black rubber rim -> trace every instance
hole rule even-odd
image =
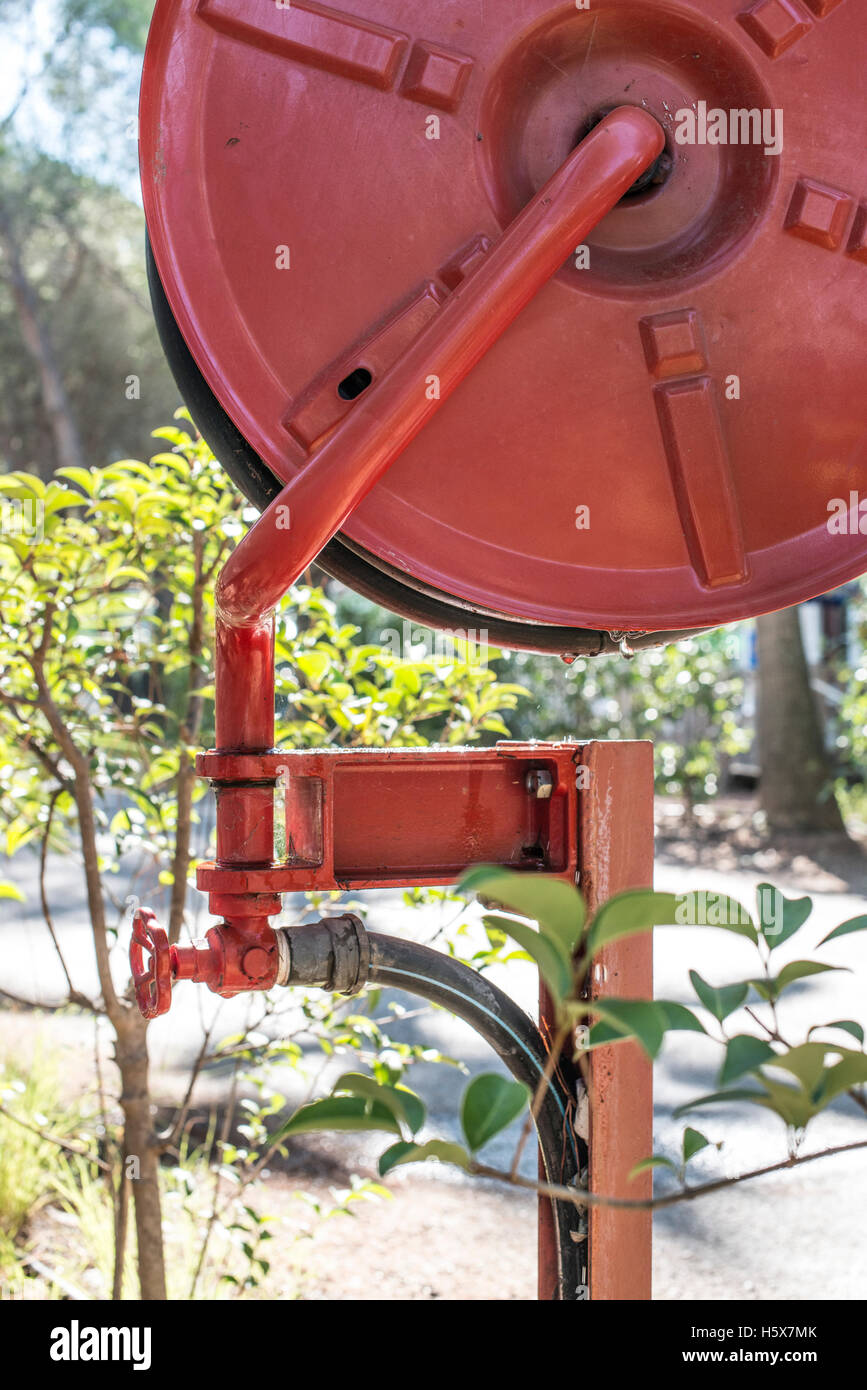
[[[592,656],[619,652],[622,636],[604,631],[530,623],[466,606],[447,594],[412,583],[381,567],[374,557],[339,534],[322,551],[316,561],[325,573],[391,612],[422,626],[459,633],[471,626],[484,633],[492,646],[569,656]],[[205,380],[181,332],[164,291],[148,237],[146,245],[147,274],[154,315],[162,347],[179,390],[198,429],[232,481],[258,510],[262,512],[284,487],[236,427]],[[665,645],[708,629],[630,634],[629,646],[635,650]]]

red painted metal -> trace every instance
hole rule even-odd
[[[580,802],[581,888],[590,912],[617,892],[652,886],[654,855],[653,793],[654,781],[652,745],[648,742],[592,743],[583,748],[580,759],[589,774]],[[629,1042],[589,1053],[589,1190],[618,1198],[646,1200],[652,1196],[652,1175],[648,1173],[630,1182],[629,1175],[635,1164],[653,1152],[653,1065],[637,1044]],[[589,1213],[590,1295],[591,1300],[645,1300],[651,1298],[652,1254],[652,1212],[593,1206]],[[651,998],[653,991],[652,937],[650,932],[606,946],[594,966],[590,993],[628,998]]]
[[[225,622],[251,621],[276,605],[293,582],[358,507],[364,497],[562,264],[566,254],[595,227],[664,148],[661,126],[639,108],[623,107],[607,116],[565,161],[407,347],[398,361],[341,420],[235,550],[221,574],[217,601]]]
[[[867,204],[861,60],[867,29],[864,5],[704,0],[598,0],[587,10],[546,0],[432,7],[421,0],[352,0],[350,14],[306,0],[285,7],[234,0],[158,0],[145,66],[141,111],[142,174],[148,226],[170,305],[205,379],[274,475],[318,496],[322,457],[334,463],[333,431],[371,429],[374,395],[475,278],[496,245],[601,113],[627,101],[663,126],[671,172],[588,230],[589,269],[568,260],[419,434],[407,416],[404,454],[349,517],[340,534],[384,569],[484,609],[542,622],[633,631],[710,625],[791,603],[839,583],[864,569],[867,538],[828,532],[828,502],[861,487],[867,475],[867,393],[863,388]],[[677,116],[705,108],[785,114],[783,152],[766,154],[762,144],[678,144]],[[315,545],[342,510],[337,464],[329,504],[292,518]],[[363,366],[374,382],[355,402],[341,398],[338,383]],[[373,478],[354,472],[346,506]],[[576,507],[589,507],[590,529],[575,530]],[[740,399],[725,394],[729,377],[740,377]]]
[[[217,814],[217,867],[204,869],[199,882],[211,892],[211,910],[226,920],[209,934],[209,951],[174,963],[222,994],[258,988],[276,971],[276,941],[268,920],[280,910],[279,894],[293,886],[322,886],[338,870],[352,876],[352,865],[339,863],[341,844],[320,832],[320,854],[337,853],[339,861],[279,868],[272,865],[274,828],[273,780],[246,755],[268,755],[274,743],[274,608],[289,586],[306,568],[343,519],[557,269],[568,247],[590,230],[663,148],[659,125],[642,111],[625,109],[608,115],[518,216],[506,232],[358,408],[348,414],[240,544],[221,573],[216,596],[216,733],[218,749],[240,758],[220,780]],[[313,838],[312,807],[300,800],[289,807],[290,825],[302,815],[296,833]],[[463,858],[454,842],[449,848],[456,863],[442,864],[433,878],[447,882],[478,855]],[[367,824],[353,857],[372,842]],[[349,836],[353,821],[341,818],[342,835]],[[330,809],[337,792],[336,782],[325,805]],[[157,968],[160,952],[155,945],[151,968]],[[432,881],[419,867],[417,882]],[[147,975],[140,960],[136,972],[143,981]]]
[[[276,940],[266,918],[280,909],[280,892],[316,889],[324,891],[451,883],[469,866],[480,861],[580,883],[591,911],[616,892],[653,883],[653,769],[650,743],[501,743],[491,749],[282,751],[265,754],[201,753],[196,768],[214,784],[218,798],[263,783],[271,799],[279,786],[289,833],[286,860],[263,867],[238,863],[237,856],[199,867],[198,887],[210,893],[211,912],[229,919],[189,945],[171,946],[146,909],[136,915],[131,953],[139,1003],[148,1018],[168,1010],[173,980],[195,980],[223,996],[272,986],[277,974]],[[591,1054],[589,1123],[590,1190],[641,1199],[651,1194],[649,1177],[629,1182],[630,1168],[652,1150],[652,1068],[635,1044]],[[589,1259],[593,1300],[650,1298],[651,1214],[593,1207],[590,1214]],[[640,998],[652,996],[652,942],[647,935],[605,949],[592,982],[592,992]],[[539,1199],[539,1299],[556,1297],[558,1266],[556,1232],[548,1199]],[[550,1038],[553,1018],[550,997],[540,989],[540,1029]]]
[[[166,1012],[171,1004],[172,964],[167,933],[157,925],[155,914],[149,908],[137,909],[133,918],[130,951],[130,961],[137,1004],[144,1018],[152,1019]]]
[[[283,751],[263,755],[209,753],[198,756],[198,772],[211,779],[217,794],[218,862],[199,865],[197,887],[208,893],[211,913],[226,920],[190,946],[171,946],[149,912],[136,914],[131,955],[137,998],[146,1016],[155,1016],[169,1007],[172,980],[197,980],[223,996],[271,987],[277,972],[276,939],[267,919],[281,912],[281,893],[451,884],[471,865],[482,862],[575,882],[577,866],[578,797],[575,764],[580,744],[501,743],[489,749]],[[273,862],[273,847],[239,798],[256,795],[267,800],[273,835],[273,799],[279,778],[283,783],[288,854],[283,862]],[[544,796],[528,780],[539,773],[544,777]]]
[[[400,362],[373,387],[368,398],[337,425],[303,471],[284,490],[232,554],[219,579],[216,597],[216,736],[219,750],[268,753],[274,743],[274,608],[287,588],[306,568],[363,495],[472,369],[539,288],[555,273],[567,248],[589,231],[662,149],[662,135],[656,122],[640,110],[626,109],[611,113],[585,140],[509,227],[500,240],[407,349]],[[268,917],[279,911],[278,894],[288,875],[265,875],[273,854],[273,790],[266,780],[233,776],[221,786],[216,815],[220,880],[212,886],[212,911],[225,913],[229,960],[244,960],[244,942],[268,938]],[[243,970],[230,976],[230,988],[260,988]],[[225,889],[225,873],[238,864],[245,886]],[[213,956],[212,976],[226,986],[217,955]]]
[[[153,913],[145,909],[137,912],[134,919],[130,958],[136,1000],[144,1017],[151,1019],[167,1012],[171,1006],[173,982],[183,979],[205,984],[214,992],[224,997],[254,990],[268,990],[277,979],[278,952],[275,934],[265,918],[257,919],[243,930],[233,929],[227,922],[211,928],[204,937],[185,945],[169,944],[166,932],[158,927]]]
[[[578,744],[500,742],[494,748],[279,751],[261,755],[200,754],[196,770],[215,784],[219,809],[233,782],[267,784],[270,797],[279,778],[283,781],[288,850],[285,861],[258,866],[221,857],[198,868],[198,887],[222,897],[233,894],[369,888],[453,883],[470,864],[486,862],[575,881],[577,803],[574,765]],[[547,774],[542,797],[527,782],[534,773]]]

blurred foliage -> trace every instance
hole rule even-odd
[[[727,760],[749,746],[750,737],[739,722],[743,680],[738,665],[739,630],[728,627],[661,649],[638,653],[631,661],[620,657],[580,658],[567,667],[558,659],[515,653],[508,664],[512,677],[530,690],[531,700],[522,704],[511,721],[513,736],[545,738],[649,738],[655,741],[657,791],[681,795],[689,806],[716,795]]]
[[[42,837],[50,818],[52,847],[62,846],[78,815],[47,703],[49,699],[80,749],[87,747],[101,828],[110,836],[102,867],[117,871],[123,855],[138,851],[166,871],[176,823],[175,788],[180,765],[213,739],[213,585],[221,562],[255,514],[227,487],[207,445],[180,424],[156,432],[173,447],[146,463],[128,459],[101,469],[64,469],[48,483],[18,471],[0,478],[0,497],[42,519],[40,536],[0,534],[0,657],[5,673],[0,709],[0,819],[8,853]],[[457,655],[449,664],[405,658],[378,644],[358,644],[356,626],[339,621],[335,606],[318,588],[294,589],[278,622],[278,739],[286,747],[459,744],[508,735],[502,713],[515,710],[522,690]],[[191,694],[204,705],[198,737],[191,738],[185,727]],[[191,624],[201,626],[198,650],[190,652]]]
[[[14,1239],[21,1231],[43,1192],[45,1173],[56,1160],[56,1149],[35,1131],[45,1128],[57,1114],[59,1091],[57,1068],[42,1050],[26,1061],[10,1056],[0,1061],[0,1108],[18,1117],[22,1124],[0,1112],[0,1241]],[[68,1138],[76,1133],[78,1115],[67,1106],[62,1123],[54,1132]],[[3,1263],[0,1252],[0,1272]]]
[[[31,470],[47,480],[57,465],[117,459],[135,450],[142,436],[172,414],[178,396],[161,351],[149,304],[144,261],[144,220],[139,204],[137,114],[141,54],[153,4],[145,0],[0,0],[0,34],[8,79],[0,100],[0,381],[0,467]],[[57,439],[58,421],[78,443],[78,457],[63,456]]]
[[[867,579],[861,579],[856,586],[852,586],[852,621],[856,636],[856,648],[860,654],[860,662],[852,669],[844,672],[844,698],[840,709],[837,745],[840,756],[859,780],[863,780],[863,773],[867,760]]]
[[[111,461],[134,449],[145,432],[172,414],[178,395],[158,342],[149,303],[143,253],[142,212],[116,191],[74,171],[61,160],[8,145],[0,151],[0,203],[5,233],[0,245],[0,267],[8,255],[10,238],[32,294],[48,348],[62,376],[70,412],[84,457]],[[49,478],[56,458],[50,415],[44,396],[39,368],[25,342],[26,327],[10,276],[2,275],[0,297],[0,458],[9,469],[25,469]]]
[[[213,455],[179,411],[178,423],[156,432],[166,447],[148,463],[127,459],[101,469],[65,468],[47,482],[19,470],[0,477],[0,666],[0,827],[9,856],[26,846],[75,853],[83,816],[92,808],[98,825],[101,885],[118,907],[142,874],[150,901],[158,908],[156,882],[168,888],[178,840],[178,787],[200,744],[213,741],[213,583],[226,555],[255,515],[225,483]],[[450,1061],[435,1050],[395,1038],[391,1026],[404,1016],[398,1005],[380,1009],[380,991],[374,990],[351,1002],[318,992],[292,994],[293,1019],[285,1019],[286,1004],[264,996],[259,1022],[207,1052],[201,1063],[231,1072],[244,1120],[212,1126],[195,1158],[183,1133],[175,1173],[162,1173],[164,1207],[171,1215],[167,1268],[177,1297],[253,1295],[269,1279],[268,1228],[257,1201],[268,1164],[286,1153],[286,1144],[271,1134],[285,1101],[269,1081],[274,1066],[303,1072],[311,1059],[350,1059],[390,1085],[417,1061]],[[284,747],[465,743],[507,735],[503,712],[514,712],[522,691],[455,647],[447,661],[359,640],[356,626],[342,621],[321,589],[303,586],[291,593],[278,620],[279,735]],[[83,1235],[73,1276],[85,1276],[98,1291],[110,1286],[114,1232],[111,1200],[88,1155],[54,1161],[49,1175],[33,1163],[34,1190],[15,1179],[16,1222],[44,1199],[63,1204]],[[309,1204],[317,1220],[379,1193],[375,1186],[356,1181],[329,1206]],[[111,1115],[100,1117],[98,1130],[116,1168],[125,1150],[121,1120]],[[72,759],[86,759],[87,781],[72,777]],[[199,811],[208,788],[197,780],[194,795]],[[205,1201],[201,1177],[206,1168],[214,1178]],[[323,895],[309,895],[309,906],[317,911]],[[183,1261],[173,1247],[182,1233]],[[451,906],[453,894],[433,895]],[[0,897],[16,894],[0,883]],[[207,827],[198,849],[207,850]]]
[[[0,1299],[110,1298],[115,1256],[115,1211],[113,1190],[99,1164],[96,1137],[103,1152],[115,1126],[95,1111],[92,1099],[70,1099],[68,1083],[60,1094],[60,1056],[42,1047],[26,1062],[10,1057],[0,1059],[0,1144]],[[357,1203],[390,1195],[378,1184],[355,1177],[324,1202],[297,1191],[280,1219],[266,1212],[267,1189],[260,1173],[248,1174],[259,1154],[217,1141],[217,1116],[213,1113],[204,1121],[202,1141],[194,1143],[187,1134],[160,1174],[166,1224],[169,1298],[225,1299],[254,1294],[260,1297],[298,1297],[303,1290],[293,1247],[308,1239],[321,1221],[350,1213]],[[268,1108],[265,1101],[247,1097],[240,1102],[245,1121],[237,1130],[251,1132]],[[124,1298],[139,1297],[133,1246],[126,1246]],[[219,1220],[211,1222],[214,1167],[222,1182]],[[271,1280],[270,1241],[279,1234],[281,1261]]]

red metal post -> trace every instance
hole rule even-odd
[[[620,891],[653,886],[653,752],[651,742],[592,743],[585,745],[580,755],[589,782],[579,797],[581,885],[589,911]],[[628,1176],[635,1163],[651,1154],[653,1138],[652,1063],[636,1043],[628,1042],[589,1053],[590,1081],[589,1190],[621,1198],[646,1199],[652,1195],[652,1177],[649,1173],[630,1182]],[[589,1209],[590,1299],[595,1300],[647,1300],[651,1298],[652,1262],[652,1214],[648,1211],[627,1211],[601,1206]],[[652,934],[647,932],[606,947],[593,970],[591,993],[633,998],[653,996]]]

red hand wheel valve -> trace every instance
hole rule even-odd
[[[172,986],[172,967],[171,952],[167,933],[157,925],[154,913],[148,908],[138,908],[133,918],[130,958],[136,1001],[143,1017],[151,1019],[167,1012],[171,1006]],[[150,958],[145,966],[145,951]]]
[[[240,992],[269,989],[277,980],[280,951],[277,934],[269,926],[268,917],[244,919],[237,923],[224,922],[210,929],[204,938],[182,946],[170,944],[166,932],[157,926],[155,915],[150,909],[140,908],[134,914],[130,958],[136,1001],[143,1016],[150,1020],[167,1012],[171,1005],[173,980],[190,980],[206,984],[213,992],[227,998]]]

